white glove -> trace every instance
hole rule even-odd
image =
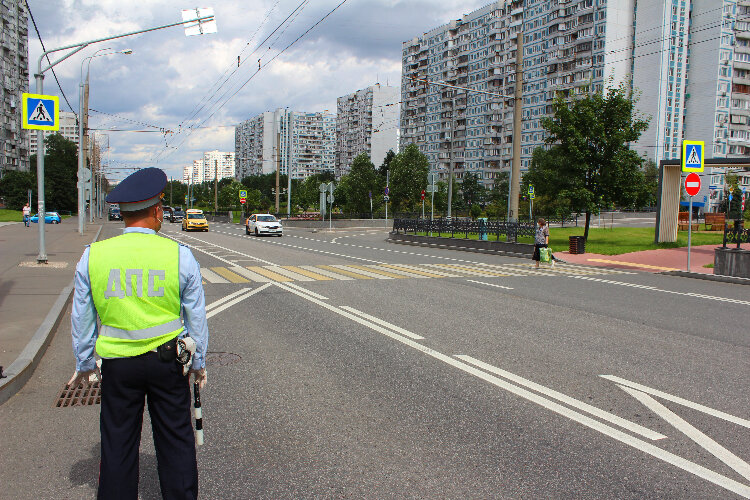
[[[77,388],[82,382],[85,387],[91,384],[96,381],[101,381],[102,379],[101,372],[99,366],[95,366],[94,370],[90,370],[81,372],[76,371],[67,384],[67,388]]]
[[[205,368],[202,368],[198,370],[190,370],[194,377],[194,383],[198,383],[201,390],[205,387],[207,380],[207,373]]]

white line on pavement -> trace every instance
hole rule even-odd
[[[291,287],[303,292],[320,300],[328,300],[328,298],[326,297],[306,289],[293,283],[289,282],[284,282],[285,286]]]
[[[236,304],[265,289],[271,285],[271,283],[267,283],[249,292],[244,295],[240,296],[229,302],[210,311],[207,315],[207,319],[208,319]]]
[[[619,384],[636,389],[640,391],[693,409],[724,420],[750,429],[750,420],[748,420],[693,402],[677,396],[672,395],[656,389],[612,375],[599,375],[601,377]]]
[[[400,333],[412,339],[417,340],[424,340],[424,337],[420,336],[402,328],[380,319],[365,313],[353,308],[346,306],[341,306],[341,309],[348,311],[360,316],[373,322],[379,324],[388,328],[392,330]]]
[[[573,407],[586,412],[651,440],[657,440],[666,438],[666,436],[638,424],[617,416],[593,406],[524,378],[512,373],[476,359],[470,356],[462,355],[457,355],[456,357],[489,372],[509,380],[517,384],[528,388]]]
[[[662,289],[651,286],[603,279],[584,276],[569,276],[572,278],[617,285],[630,287],[654,291],[665,293],[698,298],[743,305],[750,305],[750,301],[713,296],[688,292],[680,292]]]
[[[210,304],[205,306],[206,312],[234,298],[251,290],[253,290],[249,288],[243,288]]]
[[[631,395],[670,424],[683,433],[700,446],[705,449],[745,478],[750,480],[750,465],[693,426],[647,394],[643,392],[621,385],[617,385],[622,389]]]
[[[499,285],[488,283],[472,280],[469,279],[468,282],[470,282],[484,285],[508,290],[513,290],[513,288],[500,285]]]
[[[211,283],[229,283],[229,281],[209,269],[201,267],[200,270],[202,277],[207,281]]]
[[[750,486],[741,483],[654,445],[571,409],[499,378],[461,361],[436,351],[402,335],[395,333],[348,312],[290,288],[281,283],[273,283],[277,286],[331,311],[372,329],[425,354],[510,392],[568,418],[663,461],[668,463],[746,498],[750,498]]]

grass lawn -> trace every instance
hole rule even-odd
[[[22,212],[20,210],[0,209],[0,222],[22,222],[23,220]]]
[[[589,235],[586,245],[586,252],[607,255],[615,255],[632,252],[653,249],[687,247],[688,231],[679,231],[677,241],[673,243],[654,244],[654,228],[589,228]],[[583,236],[584,227],[550,228],[550,247],[556,251],[566,251],[569,246],[568,236]],[[691,246],[708,245],[722,245],[723,233],[719,231],[696,231],[692,233]],[[523,237],[518,239],[520,243],[533,243],[533,238]],[[476,234],[470,234],[468,239],[478,239]],[[456,237],[463,238],[466,234],[456,233]],[[494,235],[489,235],[489,241],[495,241]],[[501,235],[502,242],[505,236]]]

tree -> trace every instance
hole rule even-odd
[[[461,190],[465,206],[471,208],[472,205],[480,203],[484,198],[484,188],[479,181],[479,174],[472,172],[466,172],[463,177],[461,186]]]
[[[489,194],[489,201],[492,212],[498,216],[507,212],[507,208],[509,184],[509,172],[505,171],[499,173],[498,177],[494,180],[493,186]]]
[[[378,170],[379,175],[385,180],[387,176],[387,172],[389,171],[390,165],[393,160],[396,156],[396,154],[391,148],[387,153],[381,165]]]
[[[245,189],[243,185],[235,180],[227,177],[228,182],[222,183],[225,185],[220,188],[218,195],[218,205],[221,207],[236,207],[240,205],[239,196],[239,191]]]
[[[639,208],[648,207],[655,207],[657,203],[658,191],[658,168],[656,164],[653,160],[649,159],[645,163],[643,167],[643,173],[644,181],[636,202],[636,206]]]
[[[390,180],[390,197],[395,209],[406,210],[414,210],[421,201],[421,191],[425,189],[427,184],[427,175],[429,171],[429,163],[427,158],[415,144],[410,144],[390,162],[391,173]]]
[[[77,147],[74,142],[64,138],[60,133],[49,135],[45,140],[45,211],[76,211],[78,203],[77,190],[78,163],[77,158]],[[35,164],[37,156],[33,154],[31,164]]]
[[[4,200],[7,207],[16,210],[21,210],[28,201],[28,191],[32,189],[32,207],[36,198],[36,176],[30,172],[10,170],[12,171],[6,171],[0,181],[0,195]]]
[[[379,177],[367,153],[362,153],[353,160],[350,168],[349,173],[346,177],[346,194],[345,209],[349,212],[355,212],[362,213],[369,212],[370,208],[370,193],[377,193],[379,190]]]
[[[615,89],[607,89],[605,94],[595,94],[568,103],[560,96],[553,102],[553,118],[542,118],[542,125],[548,133],[547,144],[552,147],[548,150],[538,148],[534,151],[530,168],[525,177],[534,186],[538,194],[564,198],[570,201],[570,209],[586,214],[584,238],[588,238],[591,216],[603,205],[615,204],[629,206],[636,202],[643,185],[642,159],[628,148],[628,143],[636,141],[647,127],[648,122],[635,116],[634,103],[623,86]]]

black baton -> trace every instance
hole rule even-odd
[[[199,383],[195,382],[193,387],[194,389],[194,410],[195,420],[196,440],[196,444],[199,446],[204,444],[203,426],[202,419],[201,401],[200,396]]]

